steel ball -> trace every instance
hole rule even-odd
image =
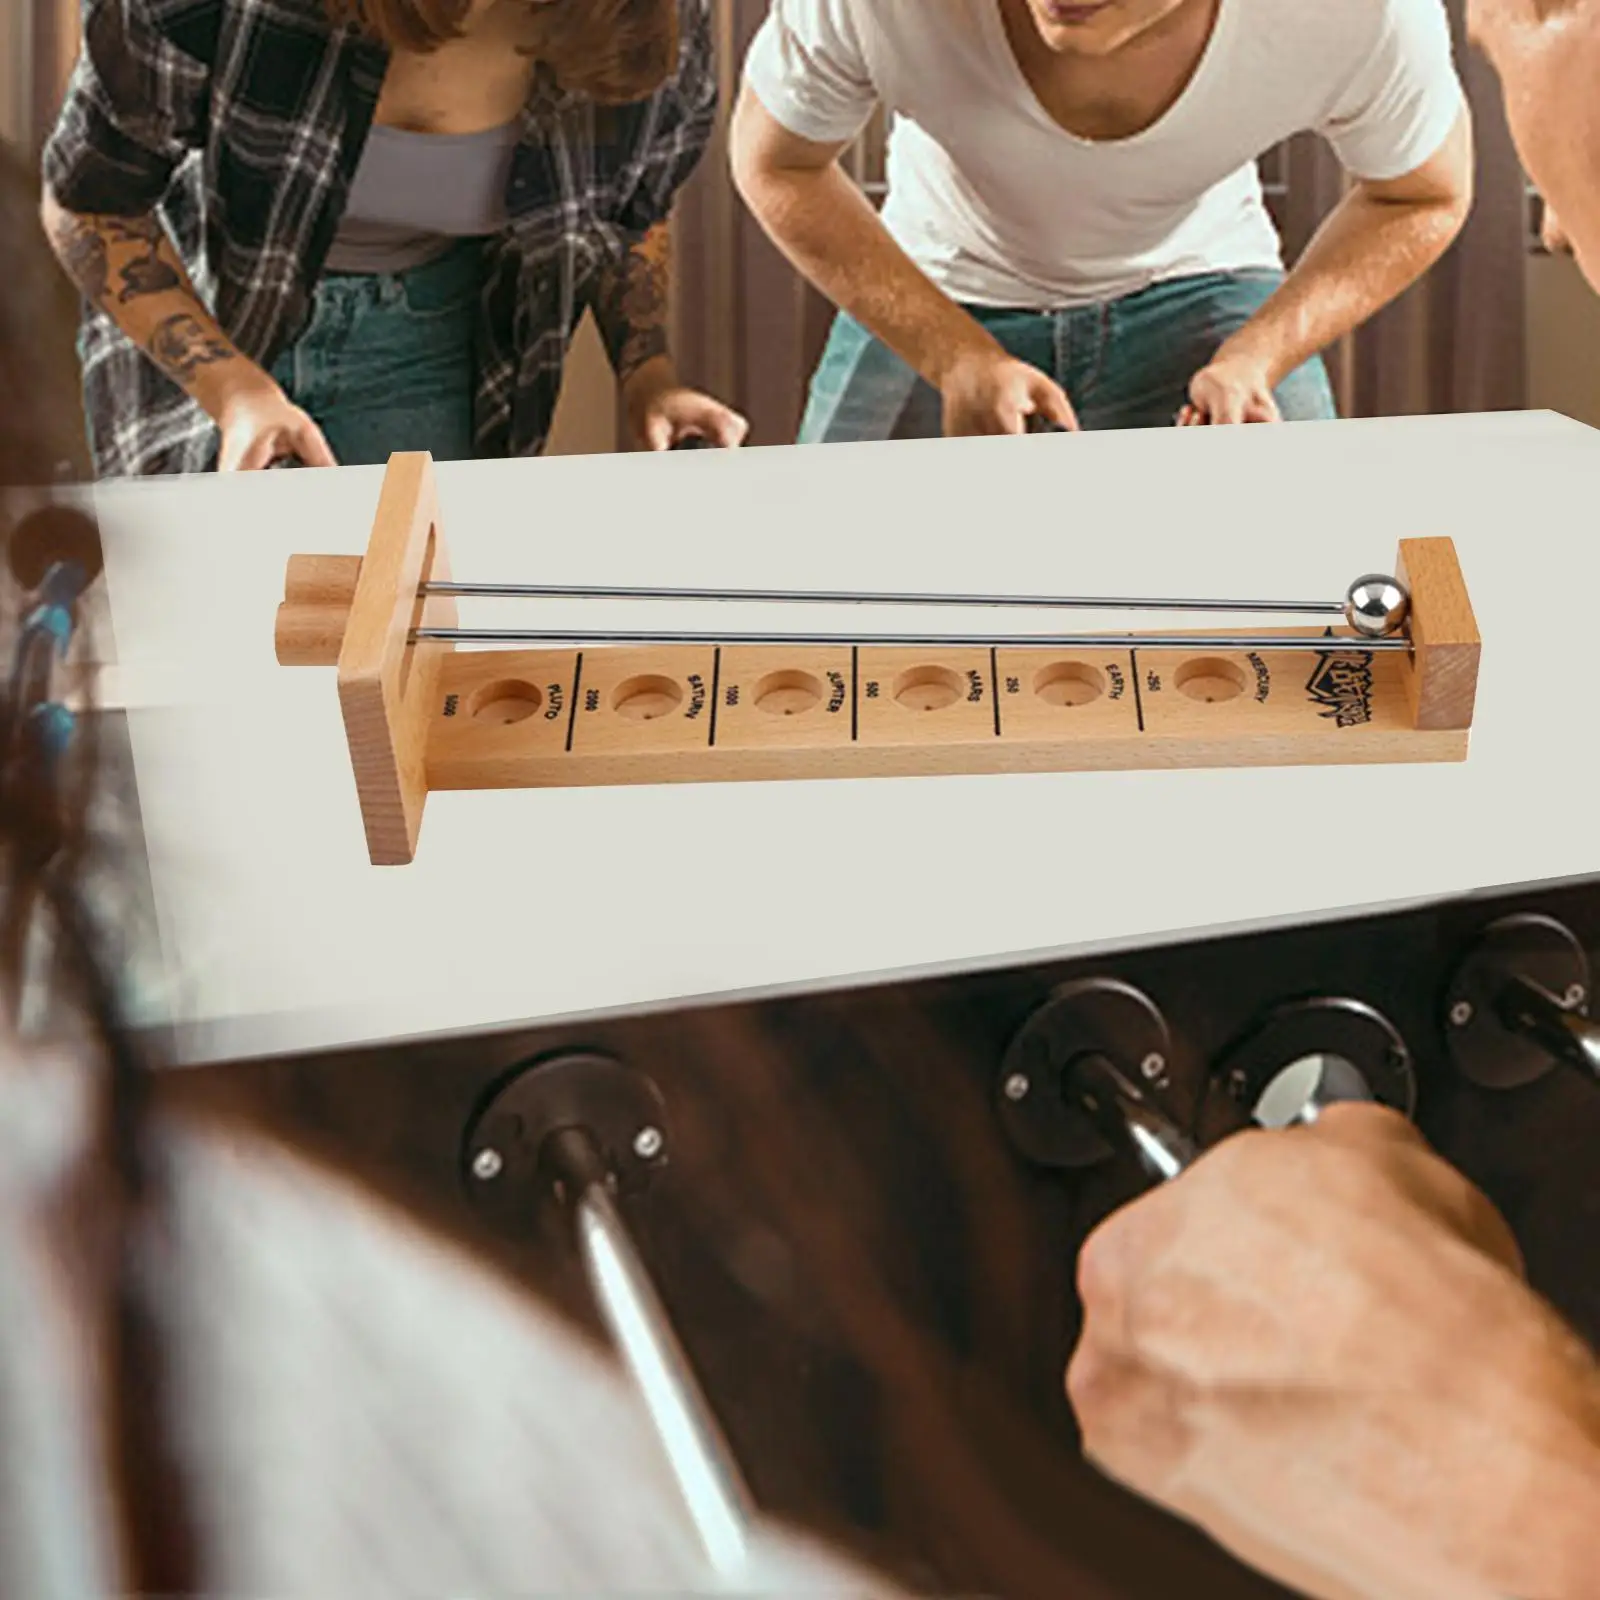
[[[1409,594],[1393,577],[1371,574],[1358,579],[1349,589],[1344,607],[1346,620],[1357,633],[1367,638],[1378,638],[1393,634],[1405,620],[1409,607]]]

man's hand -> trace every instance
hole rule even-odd
[[[1064,391],[1048,376],[996,346],[994,350],[960,358],[950,369],[940,385],[943,401],[943,431],[946,437],[1025,433],[1029,418],[1039,416],[1068,431],[1079,431],[1079,422]]]
[[[742,445],[750,429],[745,418],[712,397],[678,383],[665,359],[657,359],[636,370],[624,385],[624,404],[633,438],[642,448],[652,451],[666,451],[696,436],[717,447],[732,448]]]
[[[1181,426],[1282,422],[1282,417],[1274,397],[1269,374],[1262,363],[1221,355],[1196,375],[1190,385],[1190,401],[1180,412],[1176,422]]]
[[[258,381],[237,386],[218,407],[217,420],[222,434],[217,470],[223,472],[264,470],[279,458],[296,458],[306,466],[327,467],[338,465],[324,435],[307,413],[293,404],[273,381],[261,372]]]
[[[1600,1503],[1600,1373],[1593,1356],[1525,1286],[1513,1237],[1484,1196],[1431,1152],[1400,1116],[1370,1105],[1331,1106],[1312,1127],[1241,1133],[1206,1154],[1186,1174],[1114,1215],[1089,1238],[1078,1266],[1086,1323],[1066,1378],[1089,1456],[1110,1476],[1199,1525],[1242,1559],[1310,1596],[1534,1596],[1555,1600],[1594,1594]]]

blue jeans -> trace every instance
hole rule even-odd
[[[430,451],[436,460],[470,459],[474,453],[475,335],[481,278],[480,248],[466,240],[435,261],[401,274],[328,274],[315,288],[313,314],[303,334],[273,365],[273,376],[291,400],[312,415],[341,465],[383,464],[394,451]]]
[[[1281,271],[1253,270],[1173,279],[1108,302],[1054,312],[965,307],[1009,353],[1052,377],[1065,390],[1084,430],[1169,427],[1187,400],[1191,378],[1210,362],[1219,346],[1259,310],[1284,280]],[[941,398],[937,391],[850,317],[838,315],[812,381],[798,442],[811,443],[939,437],[942,433]],[[1285,421],[1332,419],[1337,414],[1329,378],[1319,356],[1290,373],[1274,394]]]

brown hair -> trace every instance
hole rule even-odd
[[[548,67],[561,87],[604,104],[625,104],[649,98],[667,80],[676,65],[679,47],[679,0],[524,0],[529,25],[527,51]],[[460,37],[475,0],[325,0],[335,23],[354,23],[391,48],[426,53]]]

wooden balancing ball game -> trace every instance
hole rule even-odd
[[[275,629],[282,665],[333,665],[372,863],[410,863],[429,790],[1157,768],[1460,761],[1468,754],[1481,642],[1451,539],[1401,539],[1395,575],[1360,578],[1340,601],[1292,602],[589,588],[452,581],[429,454],[407,452],[390,457],[365,557],[292,556]],[[462,629],[456,600],[468,596],[704,600],[1295,613],[1340,620],[1248,634],[1197,632],[985,636],[490,630]],[[523,646],[458,651],[457,644]]]

